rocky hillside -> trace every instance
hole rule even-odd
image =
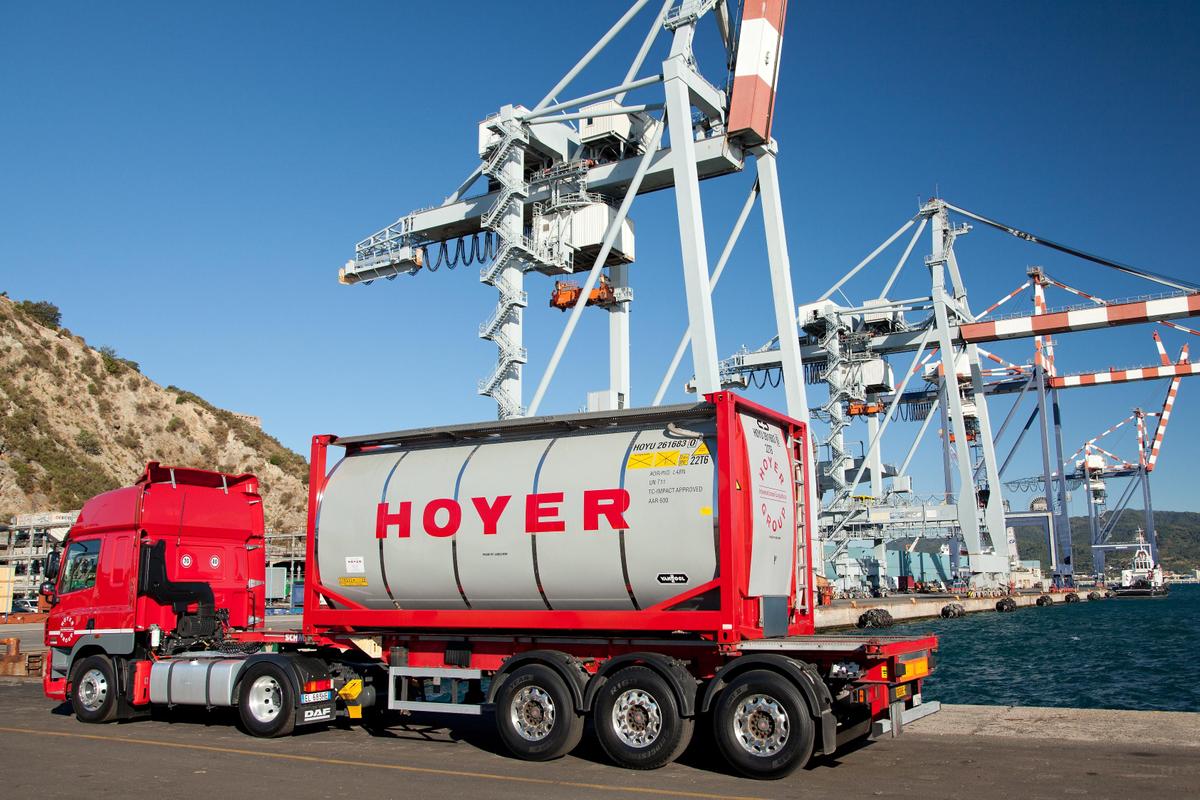
[[[256,474],[261,482],[268,531],[302,531],[306,499],[307,462],[254,425],[177,387],[162,387],[140,374],[138,365],[107,348],[95,349],[59,324],[59,310],[50,303],[16,302],[0,296],[0,520],[19,512],[78,509],[83,501],[100,492],[131,483],[141,473],[146,461]]]

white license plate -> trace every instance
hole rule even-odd
[[[301,703],[306,704],[322,702],[328,702],[332,697],[332,692],[328,690],[319,692],[305,693],[301,693]]]

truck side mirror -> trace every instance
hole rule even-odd
[[[60,551],[54,550],[49,555],[45,562],[44,573],[48,583],[52,583],[57,576],[60,568]]]
[[[39,589],[39,594],[46,599],[51,605],[55,605],[58,601],[54,583],[48,580],[41,583]]]

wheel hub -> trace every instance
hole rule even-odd
[[[544,689],[536,686],[527,686],[519,691],[513,699],[510,710],[510,716],[513,727],[521,737],[528,741],[539,741],[548,736],[554,727],[556,712],[554,701]]]
[[[252,716],[258,721],[264,723],[269,723],[281,712],[283,704],[282,688],[276,679],[268,675],[263,675],[253,682],[249,691],[249,708]]]
[[[621,694],[613,706],[612,717],[613,730],[621,741],[628,746],[639,749],[647,747],[654,743],[661,733],[663,720],[660,706],[653,696],[641,689],[631,689]]]
[[[98,711],[103,705],[106,700],[108,691],[108,682],[102,671],[98,669],[89,669],[80,679],[80,684],[78,692],[79,699],[84,708],[91,712]]]
[[[787,742],[790,735],[790,726],[787,713],[776,699],[766,695],[756,694],[748,697],[737,706],[732,722],[735,737],[744,750],[756,756],[770,756],[779,752]]]

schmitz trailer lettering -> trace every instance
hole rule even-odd
[[[265,631],[263,514],[256,478],[150,464],[136,485],[97,496],[86,503],[42,589],[55,604],[46,625],[45,694],[70,701],[79,720],[97,722],[138,717],[157,704],[235,707],[248,733],[269,738],[337,719],[381,719],[394,712],[493,713],[499,736],[514,755],[531,760],[556,759],[576,747],[589,717],[601,745],[615,763],[634,768],[661,767],[683,752],[701,715],[709,715],[718,747],[734,769],[755,778],[778,778],[872,730],[898,732],[904,720],[921,715],[920,689],[933,664],[936,639],[814,636],[811,521],[805,502],[811,448],[804,425],[725,391],[692,405],[528,419],[360,436],[314,436],[311,463],[303,623],[300,631]]]

